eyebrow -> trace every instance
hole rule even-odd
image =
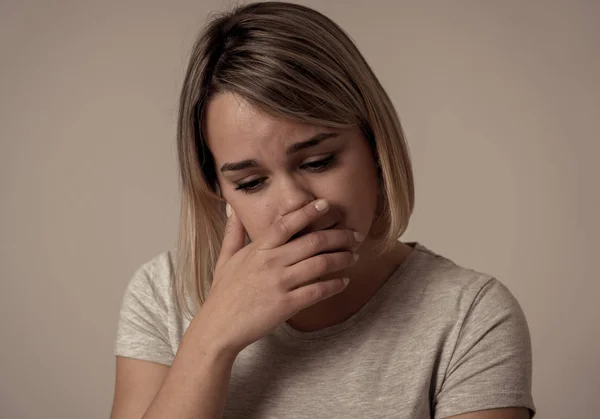
[[[339,133],[330,132],[328,133],[323,132],[317,134],[309,139],[301,142],[294,143],[287,149],[286,154],[288,155],[292,155],[302,150],[316,146],[328,139],[338,137]],[[260,163],[255,159],[249,159],[233,163],[226,163],[221,166],[220,170],[221,172],[230,171],[237,171],[251,168],[258,167]]]

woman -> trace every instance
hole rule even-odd
[[[534,410],[531,394],[531,352],[527,323],[518,304],[508,290],[494,278],[458,266],[419,243],[401,243],[414,205],[412,168],[400,123],[390,100],[354,44],[336,24],[316,11],[293,4],[269,2],[247,5],[211,21],[194,46],[181,95],[178,136],[182,191],[180,238],[177,251],[162,254],[140,268],[131,281],[124,296],[116,347],[118,373],[112,418],[382,418],[528,418]]]

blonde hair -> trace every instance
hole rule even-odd
[[[193,47],[180,97],[177,140],[181,187],[181,206],[179,239],[177,248],[174,287],[177,303],[184,313],[192,318],[207,296],[222,242],[226,218],[223,201],[219,194],[214,161],[204,139],[203,121],[207,103],[216,93],[232,92],[272,115],[306,123],[334,128],[358,127],[363,134],[380,166],[381,193],[377,219],[373,225],[372,232],[380,238],[379,252],[389,250],[406,230],[414,205],[414,188],[411,161],[399,119],[390,99],[362,55],[347,34],[337,25],[321,13],[301,5],[279,2],[265,2],[246,5],[212,19],[203,30]]]

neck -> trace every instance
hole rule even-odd
[[[406,258],[412,250],[412,246],[399,242],[392,250],[382,255],[375,255],[361,249],[359,262],[350,269],[341,272],[331,277],[341,277],[346,276],[350,277],[350,282],[344,291],[309,307],[299,312],[287,321],[290,326],[299,331],[307,332],[319,330],[342,322],[350,317],[360,310],[377,292],[389,277],[395,272],[398,267]]]

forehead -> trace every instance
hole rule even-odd
[[[217,160],[224,159],[246,158],[249,153],[256,153],[268,151],[275,152],[286,149],[289,145],[295,142],[305,140],[318,132],[318,127],[300,123],[272,116],[253,106],[242,98],[231,93],[223,93],[214,97],[207,107],[205,123],[205,131],[209,148]]]

